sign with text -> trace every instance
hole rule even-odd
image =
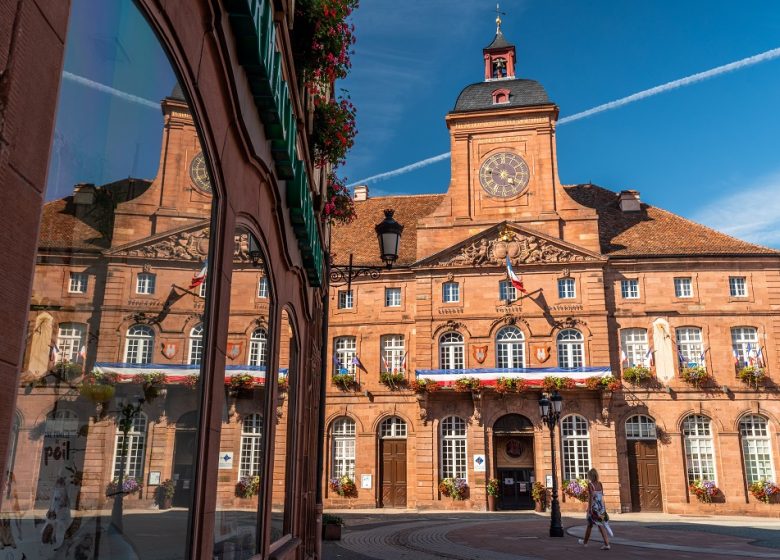
[[[218,469],[222,470],[231,469],[233,468],[233,463],[234,453],[231,451],[220,451]]]

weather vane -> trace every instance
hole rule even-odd
[[[496,34],[500,33],[501,18],[499,17],[502,15],[508,15],[504,12],[500,11],[499,3],[497,3],[496,6],[496,23],[497,27]]]

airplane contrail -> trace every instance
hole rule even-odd
[[[557,124],[562,125],[606,111],[612,110],[643,99],[708,79],[717,76],[780,57],[780,48],[775,48],[756,55],[723,65],[657,86],[633,94],[560,119]],[[446,159],[450,157],[450,153],[448,152],[389,171],[370,176],[351,183],[346,186],[350,187],[384,180],[407,173]]]
[[[158,110],[160,109],[160,103],[156,102],[137,96],[128,93],[89,79],[63,70],[64,78],[95,90],[110,94],[130,102],[135,103]]]

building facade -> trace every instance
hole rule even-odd
[[[454,508],[482,510],[487,507],[486,483],[498,479],[500,509],[530,508],[533,482],[551,487],[551,435],[540,419],[538,398],[557,387],[564,398],[562,418],[554,434],[558,482],[582,479],[591,467],[599,469],[609,510],[780,515],[779,506],[761,502],[749,490],[753,482],[777,480],[779,415],[773,372],[777,370],[780,253],[727,236],[642,202],[637,191],[614,192],[591,184],[561,185],[557,173],[555,132],[558,109],[538,82],[516,76],[515,49],[499,29],[493,42],[483,50],[485,80],[464,88],[446,119],[451,141],[451,181],[445,195],[369,197],[367,187],[356,187],[357,221],[334,230],[332,249],[337,264],[380,265],[364,234],[390,208],[404,228],[398,264],[378,277],[359,277],[348,287],[330,284],[329,364],[332,374],[326,402],[326,507]],[[709,503],[700,501],[690,485],[710,480],[720,489]],[[583,509],[582,502],[563,494],[563,510]],[[343,492],[344,475],[355,481],[356,489]],[[458,484],[455,500],[445,483]]]
[[[319,472],[327,225],[317,218],[328,169],[314,165],[311,146],[313,103],[292,52],[309,41],[305,9],[294,10],[294,2],[155,3],[62,2],[60,7],[23,0],[15,17],[1,15],[16,39],[2,60],[8,63],[0,107],[3,135],[0,177],[10,202],[0,210],[9,225],[2,240],[11,248],[6,265],[16,272],[2,281],[8,310],[0,380],[5,388],[0,423],[0,457],[3,462],[0,549],[7,558],[319,558],[322,502]],[[37,76],[38,60],[55,61]],[[34,114],[23,128],[16,115]]]

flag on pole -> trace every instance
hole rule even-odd
[[[684,365],[686,362],[685,358],[679,346],[677,349],[678,360],[680,364],[680,365]]]
[[[85,361],[86,355],[86,346],[82,345],[79,351],[78,355],[79,359],[82,363]]]
[[[367,370],[360,360],[358,356],[356,355],[355,355],[352,360],[352,364],[358,368],[362,370],[367,372]]]
[[[760,367],[765,367],[763,352],[763,348],[759,346],[757,352],[756,358],[757,364]]]
[[[53,362],[57,362],[59,358],[60,353],[60,349],[56,343],[51,345],[50,346],[50,355],[49,359]]]
[[[755,351],[752,347],[751,343],[748,343],[746,349],[746,353],[745,357],[748,365],[750,366],[754,366],[755,364]]]
[[[338,354],[334,351],[333,358],[333,362],[336,372],[339,372],[340,368],[340,362]]]
[[[627,362],[628,360],[627,356],[624,350],[621,347],[620,353],[621,365]]]
[[[404,371],[406,371],[407,363],[407,358],[408,352],[409,351],[405,352],[401,363],[401,369]]]
[[[699,365],[703,366],[704,364],[705,366],[705,355],[708,350],[708,348],[703,348],[702,352],[700,353],[699,360]]]
[[[199,286],[204,283],[206,279],[208,263],[207,265],[207,258],[203,264],[202,268],[197,272],[195,274],[192,279],[190,284],[189,289],[193,289]]]
[[[734,358],[734,362],[738,367],[740,360],[739,354],[737,349],[733,349],[732,352]]]
[[[520,277],[515,274],[512,268],[510,259],[508,255],[506,256],[507,274],[509,279],[514,287],[522,293],[527,293],[527,292]]]
[[[387,361],[383,355],[382,360],[385,372],[390,372],[391,370]]]
[[[654,365],[654,351],[651,346],[647,351],[645,355],[645,362],[648,368],[649,367],[653,367]]]

